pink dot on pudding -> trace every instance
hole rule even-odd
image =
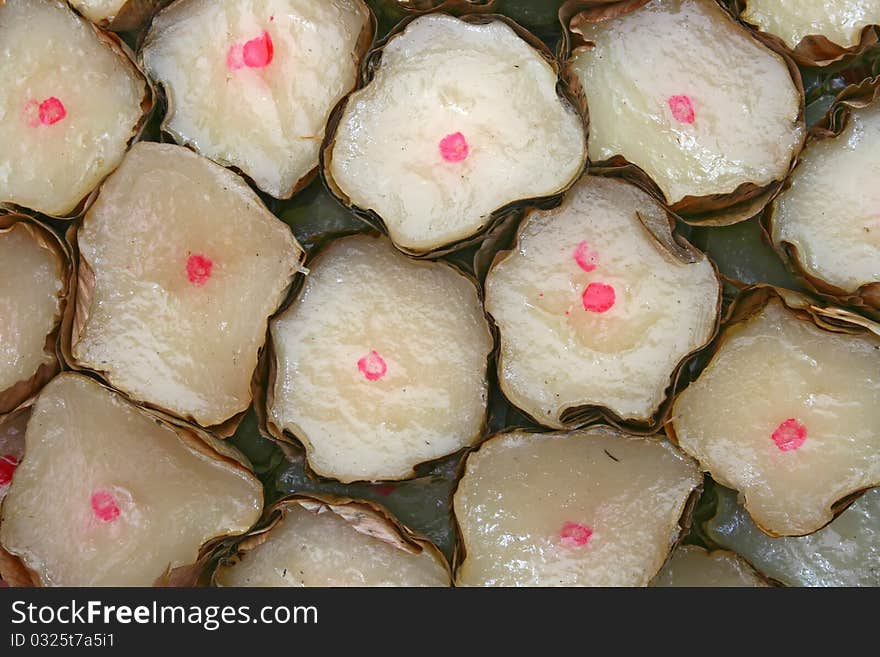
[[[30,100],[25,103],[23,110],[23,115],[24,119],[31,128],[35,128],[40,125],[39,116],[39,103],[35,100]]]
[[[113,522],[120,516],[120,510],[113,496],[108,492],[103,490],[94,492],[91,497],[91,504],[94,515],[100,520],[104,522]]]
[[[226,64],[229,69],[236,70],[246,67],[251,68],[262,68],[268,66],[274,58],[274,45],[270,34],[264,31],[261,35],[242,44],[238,43],[232,45],[228,50]]]
[[[202,286],[210,279],[213,266],[213,262],[208,258],[202,255],[194,254],[188,258],[186,269],[188,280],[195,285]]]
[[[25,105],[24,112],[25,117],[30,127],[47,126],[53,125],[64,119],[67,114],[66,108],[59,98],[52,96],[40,102],[33,100],[28,101]]]
[[[48,126],[56,123],[64,119],[67,114],[66,109],[62,102],[57,97],[51,97],[42,101],[39,106],[39,118],[41,123]]]
[[[19,463],[18,459],[14,455],[8,454],[0,457],[0,486],[5,486],[11,483],[14,473]]]
[[[371,350],[367,355],[359,359],[357,365],[359,370],[368,381],[376,381],[384,377],[387,372],[387,365],[385,361],[378,352]]]
[[[581,269],[587,272],[591,272],[597,268],[598,252],[590,248],[586,241],[581,241],[574,250],[573,256],[576,262]]]
[[[605,313],[614,306],[616,299],[615,289],[610,285],[602,283],[590,283],[585,290],[582,296],[582,300],[583,306],[586,311],[598,313]]]
[[[227,67],[231,70],[237,70],[242,68],[245,66],[243,58],[243,48],[241,44],[233,44],[229,49],[227,54],[226,63]]]
[[[464,161],[469,156],[469,146],[465,137],[460,131],[446,136],[439,142],[439,150],[444,160],[448,162],[455,163]]]
[[[686,95],[675,95],[668,98],[668,104],[674,118],[680,122],[690,124],[694,123],[695,119],[695,111],[690,97]]]
[[[562,544],[568,547],[582,547],[588,544],[593,534],[593,530],[589,527],[582,524],[568,521],[564,523],[559,533]]]
[[[806,439],[807,435],[807,430],[805,426],[794,418],[790,418],[781,423],[773,433],[771,437],[779,450],[784,452],[796,450],[802,446]]]
[[[272,62],[274,55],[274,44],[268,32],[264,31],[260,36],[246,42],[243,47],[243,60],[245,65],[251,68],[261,68],[267,66]]]

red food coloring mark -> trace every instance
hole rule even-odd
[[[581,241],[574,250],[573,257],[580,268],[589,273],[597,268],[598,252],[590,248],[588,244],[584,241]]]
[[[563,545],[567,547],[582,547],[588,544],[593,534],[593,530],[589,527],[582,524],[568,521],[564,523],[559,534]]]
[[[615,289],[611,286],[603,283],[590,283],[585,290],[582,296],[582,300],[584,309],[590,312],[603,313],[608,311],[614,306],[616,299]]]
[[[120,516],[120,510],[113,496],[108,491],[95,491],[91,497],[91,505],[94,515],[100,520],[104,522],[113,522]]]
[[[11,482],[15,471],[19,463],[18,459],[14,455],[8,454],[0,457],[0,486],[6,486]]]
[[[208,258],[202,255],[194,254],[189,257],[187,262],[186,269],[188,280],[195,285],[202,286],[208,281],[211,276],[213,266],[213,262]]]
[[[57,97],[51,97],[42,101],[39,105],[39,120],[41,124],[48,126],[53,125],[66,117],[67,113],[64,105]]]
[[[25,105],[24,110],[24,117],[30,127],[35,128],[41,125],[50,126],[64,119],[67,114],[64,104],[57,97],[50,97],[40,102],[33,100],[28,101]]]
[[[25,105],[23,109],[23,118],[31,128],[39,127],[40,124],[38,114],[39,103],[35,100],[29,100]]]
[[[274,55],[274,44],[268,32],[264,31],[262,35],[250,40],[244,44],[243,51],[243,56],[244,64],[251,68],[261,68],[269,65],[273,59]]]
[[[544,293],[539,293],[538,296],[539,298],[543,298],[544,297]]]
[[[668,100],[668,104],[674,118],[680,122],[690,124],[694,123],[695,119],[695,111],[691,99],[686,95],[673,95]]]
[[[373,349],[367,355],[359,359],[357,365],[359,370],[365,377],[368,381],[376,381],[384,377],[387,372],[387,364],[380,354]]]
[[[790,418],[780,424],[771,436],[778,449],[783,452],[796,450],[802,446],[806,439],[807,435],[807,431],[805,426],[794,418]]]
[[[566,316],[570,315],[570,310],[566,310],[565,313]]]
[[[274,45],[271,36],[265,30],[261,35],[242,44],[232,44],[227,54],[227,67],[232,70],[237,70],[245,67],[252,68],[262,68],[268,66],[274,58]]]
[[[455,163],[464,161],[469,156],[469,146],[464,136],[460,131],[446,136],[440,141],[439,146],[440,152],[444,160],[448,162]]]
[[[273,16],[275,15],[271,15],[269,20],[271,21],[269,22],[274,22],[275,17]]]
[[[243,54],[243,48],[241,44],[233,44],[228,50],[226,62],[227,66],[230,70],[237,70],[244,67]]]
[[[394,492],[396,488],[394,485],[386,484],[378,484],[374,486],[375,491],[381,495],[386,497],[390,495]]]

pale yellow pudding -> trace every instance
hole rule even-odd
[[[279,431],[289,432],[307,447],[309,466],[319,474],[344,481],[399,479],[413,476],[415,465],[453,453],[477,440],[485,420],[488,394],[487,360],[494,345],[474,283],[445,263],[416,261],[398,252],[385,237],[353,236],[332,242],[310,265],[310,274],[294,302],[270,324],[276,363],[274,384],[272,381],[267,414]]]
[[[556,195],[571,185],[582,171],[586,156],[585,129],[577,110],[557,93],[558,73],[544,57],[503,22],[469,23],[446,15],[432,14],[416,19],[386,45],[372,81],[349,98],[328,151],[327,171],[338,194],[356,207],[377,213],[393,241],[403,250],[417,254],[433,251],[473,236],[489,223],[493,212],[519,200]]]
[[[38,377],[41,370],[51,367],[56,361],[54,344],[47,344],[47,340],[55,331],[61,319],[62,296],[66,283],[67,268],[64,255],[48,230],[21,219],[0,230],[0,414],[6,413],[33,393],[28,383]]]
[[[468,457],[454,499],[454,511],[461,533],[464,559],[457,571],[456,585],[469,586],[646,586],[664,564],[680,533],[679,523],[691,495],[703,481],[696,464],[663,439],[634,437],[605,426],[578,431],[542,434],[518,430],[494,436]]]
[[[741,15],[742,19],[766,32],[777,36],[790,48],[794,49],[806,36],[823,36],[833,43],[845,48],[853,47],[859,43],[862,30],[868,26],[880,24],[880,4],[875,0],[746,0],[745,9]]]
[[[251,400],[251,379],[265,338],[268,318],[279,307],[305,255],[288,228],[271,214],[240,177],[185,148],[169,144],[139,143],[105,184],[78,231],[81,287],[70,350],[77,366],[101,372],[111,384],[135,398],[206,426],[218,425],[246,410]]]
[[[801,97],[784,59],[754,39],[744,27],[737,23],[713,0],[655,0],[630,13],[597,23],[581,23],[583,39],[593,45],[576,51],[570,67],[585,88],[590,114],[589,150],[592,162],[605,161],[619,155],[642,169],[656,183],[668,203],[675,204],[688,197],[734,194],[740,186],[749,183],[761,187],[783,180],[804,139],[804,127],[800,119]]]
[[[652,585],[658,587],[764,587],[768,584],[740,557],[734,553],[722,550],[709,552],[703,548],[693,545],[685,545],[676,549],[655,580]]]
[[[43,586],[151,586],[171,569],[196,562],[201,546],[215,537],[243,533],[258,519],[262,510],[262,485],[244,466],[224,458],[196,438],[155,419],[91,379],[72,373],[61,374],[46,386],[36,402],[27,429],[25,454],[3,503],[0,536],[1,546],[21,559]]]
[[[150,92],[143,77],[119,48],[98,35],[94,28],[59,0],[8,0],[0,5],[0,42],[5,46],[0,52],[0,194],[0,203],[14,204],[51,215],[62,216],[72,213],[100,182],[119,165],[131,140],[140,127],[145,108],[151,101]]]
[[[306,587],[313,586],[336,587],[413,587],[418,586],[443,587],[451,585],[449,571],[437,549],[419,546],[396,535],[398,531],[386,518],[362,504],[332,505],[305,500],[284,505],[280,522],[272,527],[264,541],[244,552],[229,565],[221,565],[215,576],[215,582],[221,586],[254,587]]]
[[[774,297],[760,312],[726,330],[718,351],[698,378],[680,394],[672,409],[672,426],[679,445],[719,482],[742,493],[745,507],[759,526],[772,535],[805,535],[818,530],[833,519],[837,501],[880,482],[880,378],[876,375],[880,364],[880,338],[825,331],[806,320],[798,319]]]
[[[790,256],[795,258],[797,267],[816,279],[845,293],[855,293],[862,286],[880,282],[880,185],[875,184],[880,177],[880,103],[852,111],[843,132],[837,137],[813,141],[804,152],[790,180],[790,186],[775,201],[772,222],[772,238],[775,246],[788,250]]]
[[[361,0],[181,0],[159,14],[153,22],[141,52],[149,76],[163,84],[170,107],[164,125],[178,143],[190,145],[200,153],[225,166],[236,167],[252,179],[260,189],[275,197],[288,198],[318,165],[319,150],[328,118],[336,103],[355,86],[359,63],[371,36],[370,12]]]
[[[575,186],[558,209],[530,214],[520,227],[516,246],[496,262],[486,279],[486,307],[500,331],[499,384],[509,399],[541,424],[562,429],[576,410],[588,406],[605,407],[620,418],[648,424],[663,402],[675,371],[688,354],[702,347],[714,336],[721,288],[712,265],[704,255],[691,250],[686,261],[652,235],[649,225],[663,230],[670,241],[668,221],[660,204],[635,186],[613,179],[585,177]]]

